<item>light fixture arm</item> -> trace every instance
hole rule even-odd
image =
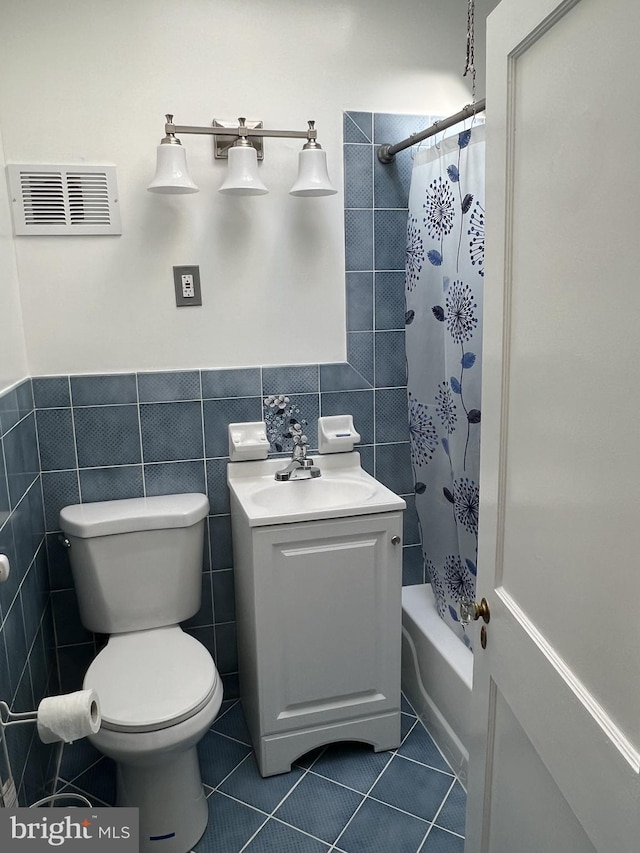
[[[173,115],[169,114],[166,114],[165,135],[160,144],[174,144],[181,145],[180,140],[176,138],[175,133],[167,129],[172,127]]]

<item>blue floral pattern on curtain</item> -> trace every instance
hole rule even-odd
[[[459,619],[458,604],[461,598],[474,598],[478,539],[482,308],[482,289],[484,270],[484,126],[477,126],[445,138],[440,144],[417,152],[412,172],[407,230],[406,269],[406,335],[410,437],[416,499],[427,578],[431,583],[439,614],[469,646],[469,640]]]

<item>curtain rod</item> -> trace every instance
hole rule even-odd
[[[422,141],[435,134],[456,124],[472,115],[485,110],[486,100],[483,99],[475,103],[466,106],[457,113],[445,119],[437,121],[424,131],[414,134],[404,140],[393,145],[387,144],[381,145],[377,150],[377,156],[379,161],[384,164],[388,164],[393,162],[397,153]]]

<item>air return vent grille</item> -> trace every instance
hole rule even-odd
[[[92,235],[121,234],[115,166],[60,166],[8,165],[7,168],[16,235]]]

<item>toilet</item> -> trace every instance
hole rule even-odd
[[[215,719],[222,701],[222,685],[213,660],[207,649],[178,625],[200,609],[204,527],[209,505],[204,494],[178,494],[67,506],[60,511],[60,525],[66,538],[82,623],[88,630],[109,635],[107,644],[88,667],[83,687],[97,691],[103,720],[100,730],[88,738],[99,751],[115,760],[117,767],[117,806],[139,807],[141,853],[187,853],[199,841],[207,826],[208,810],[201,779],[196,747]]]

